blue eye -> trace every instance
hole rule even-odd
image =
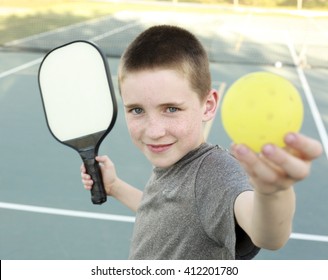
[[[168,107],[167,110],[167,112],[172,113],[174,113],[178,111],[179,109],[175,107]]]
[[[143,114],[143,109],[139,108],[133,108],[135,109],[131,109],[132,114],[137,115],[141,114],[142,112]]]

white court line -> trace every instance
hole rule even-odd
[[[122,222],[133,223],[135,222],[135,217],[131,216],[116,215],[90,212],[70,210],[64,209],[52,208],[36,206],[19,204],[0,202],[0,208],[5,209],[22,211],[35,213],[44,214],[56,215],[70,217],[84,218],[102,220]],[[291,239],[295,239],[309,241],[328,242],[328,236],[298,233],[292,233],[290,237]]]
[[[313,241],[324,242],[328,242],[328,236],[318,235],[307,234],[297,233],[292,233],[290,237],[292,239],[304,240]]]
[[[89,39],[89,40],[96,41],[100,40],[131,28],[140,24],[139,22],[134,22],[114,29],[105,33],[96,36]],[[81,23],[57,29],[56,30],[43,33],[34,35],[29,37],[14,41],[11,42],[7,45],[17,44],[21,42],[27,41],[45,36],[51,33],[56,33],[58,32],[67,30],[87,23],[83,22],[85,23]],[[43,58],[38,58],[38,59],[28,62],[17,67],[11,69],[4,72],[0,73],[0,79],[6,77],[33,66],[41,62]],[[94,21],[96,20],[91,20]]]
[[[43,58],[39,58],[34,60],[21,65],[11,69],[4,72],[0,73],[0,79],[4,78],[5,77],[9,76],[23,70],[31,67],[37,64],[41,63],[41,62]]]
[[[104,220],[134,223],[135,218],[131,216],[116,215],[99,213],[89,212],[83,211],[79,211],[63,209],[43,207],[19,204],[0,202],[0,208],[6,209],[13,210],[23,211],[36,213],[56,215],[72,217],[86,218]]]
[[[296,68],[299,78],[301,83],[308,103],[313,117],[319,134],[321,139],[326,156],[327,160],[328,158],[328,135],[322,119],[314,98],[310,87],[303,70],[301,66],[299,64],[299,60],[294,46],[292,41],[291,41],[289,32],[288,31],[284,31],[283,33],[289,50]]]
[[[138,25],[140,25],[140,22],[136,22],[138,21],[131,23],[115,29],[109,31],[104,33],[91,38],[90,40],[94,41],[98,41],[110,36],[111,36],[118,33],[126,30]]]

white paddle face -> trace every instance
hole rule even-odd
[[[40,68],[39,75],[39,81],[43,102],[48,124],[51,131],[58,140],[62,142],[107,130],[111,123],[114,116],[114,110],[113,99],[109,82],[105,65],[101,54],[95,46],[85,41],[77,41],[54,50],[47,55]]]

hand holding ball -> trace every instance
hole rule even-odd
[[[236,143],[242,143],[246,145],[256,152],[260,152],[263,145],[269,143],[275,144],[280,147],[284,147],[284,136],[289,132],[298,132],[302,126],[303,116],[303,107],[302,100],[297,90],[289,81],[284,78],[274,74],[266,72],[255,72],[242,77],[235,82],[228,90],[223,100],[221,111],[221,115],[224,129],[232,140]]]

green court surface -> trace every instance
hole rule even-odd
[[[48,131],[42,107],[37,78],[40,63],[47,49],[72,40],[81,39],[93,40],[106,52],[113,77],[119,108],[118,118],[114,128],[101,145],[100,154],[108,154],[115,163],[119,175],[128,182],[142,189],[151,173],[151,167],[143,156],[132,144],[126,128],[121,101],[117,87],[117,66],[120,55],[129,42],[144,29],[155,24],[173,24],[186,27],[199,37],[209,53],[214,88],[220,88],[223,95],[232,82],[247,73],[258,71],[268,71],[279,74],[289,79],[301,93],[305,108],[305,114],[302,132],[321,141],[325,148],[323,155],[313,163],[311,176],[296,185],[297,205],[292,237],[285,247],[277,251],[262,250],[255,259],[328,259],[327,187],[328,151],[327,129],[328,125],[328,98],[327,93],[328,79],[328,16],[287,16],[263,15],[252,12],[221,12],[217,14],[192,14],[157,12],[140,12],[126,11],[96,20],[12,42],[1,47],[0,54],[0,204],[0,259],[127,259],[133,227],[134,214],[111,198],[101,206],[92,205],[89,192],[83,189],[80,179],[81,160],[75,151],[58,143]],[[208,141],[229,148],[230,141],[223,129],[219,111],[208,133]]]

